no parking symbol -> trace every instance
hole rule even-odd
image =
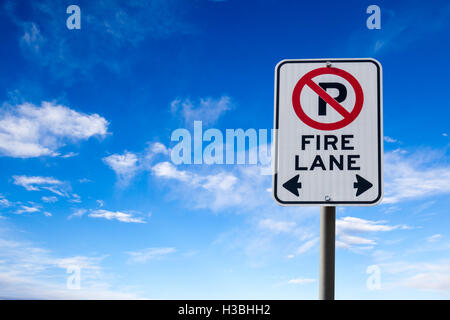
[[[297,115],[304,123],[313,128],[321,130],[336,130],[344,127],[352,122],[360,114],[364,100],[364,95],[360,84],[351,74],[339,68],[323,67],[311,71],[304,75],[298,82],[294,89],[292,97],[292,104]],[[341,115],[343,119],[337,122],[331,123],[323,123],[314,120],[305,113],[300,102],[300,96],[302,91],[306,86],[313,90],[319,97],[318,113],[321,115],[326,115],[325,102],[329,105]],[[345,86],[338,82],[324,82],[318,84],[312,80],[318,75],[330,74],[338,76],[348,81],[354,90],[356,98],[355,105],[350,112],[339,103],[344,100],[347,95],[347,90]],[[334,88],[339,90],[339,95],[336,99],[330,96],[326,91],[327,88]]]

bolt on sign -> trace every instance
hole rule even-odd
[[[315,59],[313,60],[284,60],[278,63],[275,70],[275,112],[274,116],[275,144],[273,187],[273,197],[280,205],[353,205],[366,206],[378,204],[382,200],[383,190],[382,88],[382,69],[380,63],[373,59]]]

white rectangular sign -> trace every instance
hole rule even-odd
[[[373,59],[316,59],[312,60],[284,60],[277,64],[275,72],[275,114],[274,118],[275,136],[275,148],[273,186],[273,197],[280,205],[319,205],[323,206],[348,205],[375,205],[381,201],[383,193],[383,162],[382,107],[382,71],[380,63]]]

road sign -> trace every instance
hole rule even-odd
[[[373,59],[322,59],[318,60],[282,60],[275,68],[275,144],[273,188],[274,199],[281,205],[319,205],[323,206],[346,205],[375,205],[381,201],[383,193],[382,160],[383,156],[382,123],[382,71],[380,63]]]

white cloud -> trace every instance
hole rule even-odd
[[[9,200],[5,198],[1,195],[0,196],[0,206],[7,207],[11,206],[12,204]]]
[[[118,211],[112,211],[101,209],[93,209],[89,210],[87,209],[81,208],[73,211],[73,213],[68,216],[67,219],[78,218],[83,216],[88,212],[88,217],[95,218],[110,220],[116,220],[121,222],[130,223],[147,223],[141,216],[137,216],[133,213],[129,212],[129,213]]]
[[[28,213],[32,213],[41,211],[39,206],[28,206],[22,205],[19,207],[21,208],[16,211],[17,214]]]
[[[42,199],[42,201],[49,203],[53,203],[58,201],[58,198],[55,196],[44,196],[40,199]]]
[[[199,178],[199,182],[201,186],[205,189],[210,190],[218,190],[218,192],[224,192],[232,190],[235,187],[239,180],[236,176],[230,173],[220,172],[220,173],[209,175]]]
[[[160,154],[168,155],[170,150],[163,144],[158,142],[154,142],[156,143],[151,143],[149,144],[147,154],[153,155]]]
[[[311,249],[319,242],[319,238],[314,238],[312,239],[307,241],[298,248],[295,253],[296,255],[300,255],[305,253]]]
[[[125,186],[131,179],[121,179],[120,173],[126,177],[131,177],[140,172],[150,172],[157,178],[167,180],[175,180],[179,183],[171,183],[169,187],[176,189],[177,199],[183,199],[189,206],[197,208],[207,208],[216,211],[232,207],[246,208],[251,207],[262,207],[261,191],[267,194],[266,190],[270,183],[270,176],[261,175],[261,166],[250,165],[242,166],[229,166],[230,170],[224,170],[223,166],[206,167],[202,166],[190,166],[189,171],[182,166],[176,166],[167,160],[170,150],[161,143],[156,142],[149,145],[144,152],[126,156],[127,152],[121,156],[117,154],[104,158],[105,163],[109,162],[111,167],[116,169],[120,182],[126,180]],[[266,197],[263,202],[273,204],[271,197]],[[172,192],[167,194],[168,199],[176,193]],[[156,159],[156,155],[161,155],[161,159]],[[123,166],[115,163],[126,163]]]
[[[211,171],[210,167],[200,168],[197,166],[191,166],[192,170],[183,170],[167,161],[156,163],[152,168],[152,172],[155,177],[170,180],[176,180],[182,183],[171,184],[171,187],[178,190],[176,195],[180,195],[179,190],[183,190],[182,196],[186,203],[197,208],[206,208],[216,211],[233,207],[237,207],[241,211],[256,207],[264,207],[263,203],[268,204],[273,204],[271,197],[261,197],[261,192],[267,194],[266,190],[268,185],[270,185],[270,176],[265,176],[260,174],[260,167],[252,165],[244,166],[229,166],[230,170],[224,170],[222,166],[216,166]]]
[[[149,261],[150,260],[154,260],[162,258],[162,257],[167,255],[176,251],[175,248],[167,247],[165,248],[148,248],[141,250],[137,251],[127,252],[127,253],[130,257],[130,262],[137,263],[144,263]]]
[[[386,225],[384,221],[374,221],[353,217],[348,216],[337,220],[336,225],[338,232],[346,233],[353,232],[372,232],[385,231],[389,231],[400,228],[405,228],[405,226],[394,226]]]
[[[188,172],[187,171],[183,171],[176,169],[176,168],[172,163],[165,161],[166,162],[161,162],[152,167],[152,170],[155,176],[160,177],[171,179],[174,179],[182,181],[192,181],[193,176]]]
[[[75,217],[81,217],[88,211],[85,209],[79,209],[75,210],[72,214],[68,216],[68,219],[71,219]]]
[[[392,143],[398,142],[397,141],[397,140],[388,136],[384,136],[384,138],[383,138],[385,142]]]
[[[194,206],[201,208],[207,207],[216,210],[227,207],[239,205],[244,202],[246,193],[244,190],[247,186],[239,183],[239,178],[232,173],[222,171],[212,174],[207,174],[203,175],[199,173],[182,170],[178,170],[172,163],[166,161],[158,163],[152,167],[152,172],[156,177],[168,179],[173,179],[185,183],[185,187],[195,190],[201,189],[202,196],[197,195],[190,200],[196,202]]]
[[[37,247],[27,242],[22,241],[8,240],[0,238],[0,279],[0,296],[4,299],[135,299],[140,297],[124,288],[114,288],[107,280],[113,278],[104,272],[101,264],[105,257],[73,256],[58,257],[45,248]],[[67,269],[71,266],[78,266],[81,272],[80,290],[70,290],[66,286],[68,276]]]
[[[69,153],[61,155],[59,156],[62,158],[69,158],[74,157],[80,155],[77,153],[73,152],[69,152]]]
[[[383,203],[395,203],[408,200],[415,200],[426,197],[450,193],[450,166],[446,165],[436,165],[431,162],[435,156],[431,150],[419,153],[413,154],[409,156],[395,152],[386,153],[384,158],[385,186],[385,194]]]
[[[369,233],[386,232],[398,229],[408,229],[408,227],[404,225],[390,225],[386,224],[386,221],[374,221],[348,216],[337,220],[336,223],[336,234],[337,238],[336,243],[336,247],[347,248],[372,249],[377,244],[376,240],[363,237],[356,234],[365,234]]]
[[[342,248],[349,248],[356,245],[369,245],[369,247],[364,248],[369,249],[373,247],[376,243],[376,241],[374,240],[361,237],[352,235],[342,234],[342,236],[341,234],[336,242],[336,246]]]
[[[14,183],[15,184],[23,187],[28,191],[39,191],[42,186],[55,185],[60,185],[63,183],[62,182],[56,179],[51,177],[33,176],[15,175],[14,177],[13,175]]]
[[[138,165],[138,158],[134,153],[126,152],[122,155],[118,154],[114,154],[107,157],[103,158],[104,162],[109,166],[120,176],[125,176],[134,175],[137,169]]]
[[[441,239],[442,237],[442,235],[440,234],[435,234],[427,238],[427,242],[431,242],[429,243],[435,242]]]
[[[121,222],[130,223],[146,223],[143,219],[139,217],[135,217],[131,214],[118,211],[111,211],[100,209],[96,210],[92,210],[88,215],[89,217],[96,218],[103,218],[109,220],[116,220]]]
[[[124,187],[128,185],[137,173],[147,170],[151,170],[151,164],[155,156],[159,154],[168,155],[169,151],[164,145],[158,142],[153,143],[148,143],[148,146],[143,153],[134,153],[126,151],[122,154],[113,154],[102,159],[117,175],[119,184]]]
[[[450,293],[450,264],[448,260],[443,261],[429,262],[409,262],[403,261],[380,264],[382,272],[397,275],[401,278],[389,284],[392,286],[399,286],[421,290],[430,291],[434,291],[442,293]]]
[[[288,281],[288,284],[296,284],[300,285],[312,283],[316,282],[316,279],[308,278],[295,278],[297,279],[292,279]]]
[[[29,103],[25,103],[14,107],[2,107],[0,114],[0,154],[6,156],[22,158],[45,156],[59,156],[57,149],[69,142],[73,142],[87,139],[93,136],[105,136],[107,133],[108,122],[102,117],[97,114],[86,114],[78,112],[62,105],[58,105],[51,102],[42,102],[40,107]]]
[[[19,186],[23,187],[28,191],[42,191],[43,189],[51,192],[59,196],[70,198],[69,193],[66,191],[70,189],[70,184],[61,181],[52,177],[36,176],[14,175],[13,178],[13,183]],[[44,197],[42,201],[49,200],[54,200],[55,197]],[[73,194],[74,198],[69,201],[77,201],[77,195]]]
[[[67,192],[61,188],[59,188],[52,186],[44,186],[41,188],[49,191],[62,197],[67,197],[69,196]]]
[[[182,117],[187,125],[192,125],[194,121],[199,120],[203,121],[203,124],[206,125],[214,124],[225,112],[233,108],[233,104],[230,97],[226,96],[222,96],[222,97],[215,99],[209,97],[205,98],[200,98],[200,101],[195,105],[188,99],[180,100],[182,99],[177,99],[171,102],[171,112]]]
[[[404,285],[410,287],[422,290],[441,291],[450,292],[450,273],[443,273],[429,272],[427,273],[420,273],[413,276],[405,280]]]
[[[116,174],[118,179],[119,185],[123,186],[127,186],[131,180],[136,174],[139,168],[138,158],[136,154],[128,152],[123,153],[125,154],[114,154],[107,157],[103,158],[103,160],[110,168],[114,170]]]
[[[68,200],[69,202],[76,203],[80,203],[82,202],[81,197],[77,194],[73,193],[71,196],[72,198]]]

